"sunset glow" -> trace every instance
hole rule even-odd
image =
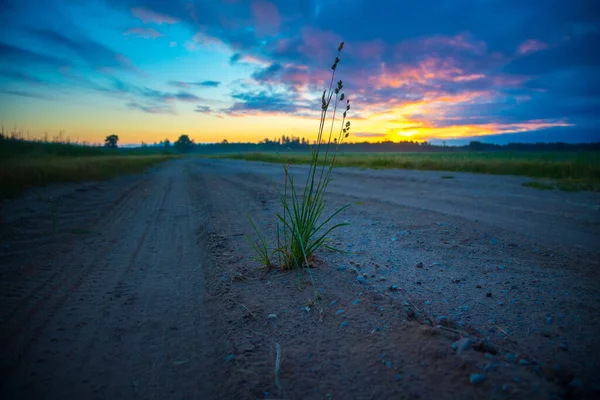
[[[527,141],[600,141],[600,60],[591,49],[600,36],[600,22],[573,2],[543,2],[442,0],[415,5],[409,12],[392,0],[378,2],[315,0],[288,1],[248,0],[198,1],[98,0],[87,2],[53,0],[8,0],[0,9],[0,120],[5,130],[20,129],[33,138],[59,134],[74,140],[96,143],[112,132],[119,135],[122,143],[149,143],[186,134],[198,142],[255,141],[286,135],[316,138],[320,96],[328,83],[330,66],[340,40],[346,42],[338,73],[352,102],[353,141],[446,140],[484,137],[502,142],[502,137]]]

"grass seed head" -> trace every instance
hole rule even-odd
[[[336,58],[331,68],[333,70],[335,70],[336,69],[338,64],[340,60],[339,57],[336,57]]]

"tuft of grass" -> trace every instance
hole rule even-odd
[[[266,267],[270,267],[270,256],[276,255],[281,269],[288,270],[309,267],[311,256],[319,249],[323,247],[333,250],[337,250],[325,244],[329,234],[334,230],[348,224],[344,223],[332,223],[333,219],[349,205],[342,207],[328,216],[325,215],[325,202],[324,198],[336,160],[339,146],[349,135],[350,122],[345,119],[350,108],[350,102],[342,91],[344,83],[340,80],[334,85],[336,71],[344,43],[342,42],[331,68],[332,72],[328,89],[324,90],[321,99],[321,114],[316,144],[311,149],[308,160],[309,170],[303,187],[299,186],[293,175],[290,174],[290,163],[283,159],[284,179],[283,189],[277,188],[278,196],[282,206],[282,213],[276,213],[277,225],[277,246],[270,255],[266,246],[266,240],[260,233],[252,221],[251,223],[258,236],[258,240],[251,242],[258,256],[257,259]],[[335,127],[336,117],[340,105],[344,108],[339,129]],[[331,112],[331,124],[327,123],[328,112]]]
[[[450,175],[445,175],[440,177],[442,178],[440,179],[454,179],[454,176]]]
[[[545,182],[537,181],[530,181],[522,183],[522,186],[535,188],[541,190],[552,190],[554,189],[554,185]]]
[[[165,155],[153,155],[151,156],[94,156],[72,157],[56,156],[34,157],[12,158],[0,161],[0,195],[13,196],[32,186],[42,186],[53,183],[66,182],[78,182],[94,180],[105,180],[121,174],[134,173],[140,172],[153,165],[173,158],[173,156]]]

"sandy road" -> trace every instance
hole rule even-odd
[[[520,186],[524,182],[532,180],[525,177],[484,175],[480,174],[432,171],[390,170],[362,170],[355,168],[338,168],[335,172],[334,179],[329,188],[329,193],[363,199],[370,199],[458,217],[483,223],[525,236],[544,245],[556,245],[592,251],[598,251],[600,240],[600,194],[592,192],[568,193],[555,190],[550,192]],[[280,184],[283,180],[281,165],[233,160],[207,160],[202,162],[227,175],[253,174],[256,178],[253,183],[262,188],[271,181]],[[308,167],[293,165],[290,170],[299,176],[305,176]],[[453,179],[441,179],[448,176]]]
[[[311,398],[319,387],[341,396],[375,390],[383,396],[395,393],[396,380],[362,369],[378,357],[382,346],[404,340],[406,355],[424,344],[417,331],[406,328],[365,342],[360,324],[370,331],[378,316],[366,307],[359,312],[353,301],[365,291],[386,294],[391,283],[398,286],[398,302],[405,293],[426,315],[446,314],[461,321],[506,346],[536,360],[558,360],[585,380],[597,375],[599,342],[593,335],[598,330],[598,244],[600,237],[599,194],[548,192],[521,187],[525,178],[437,172],[337,170],[328,199],[332,206],[355,202],[343,215],[353,226],[333,236],[336,244],[355,250],[350,256],[326,255],[326,263],[338,266],[354,262],[369,277],[369,287],[356,284],[354,275],[331,268],[315,269],[315,280],[337,297],[325,298],[347,306],[346,350],[339,352],[339,322],[328,316],[321,325],[312,314],[287,315],[306,300],[294,285],[266,291],[272,279],[252,275],[247,256],[252,252],[243,234],[253,233],[245,218],[250,211],[261,228],[270,230],[277,202],[271,182],[281,182],[281,166],[228,160],[191,159],[169,162],[142,175],[118,178],[109,182],[47,187],[2,204],[0,238],[0,323],[0,397],[7,398],[260,398],[273,390],[272,344],[259,315],[277,313],[279,324],[271,334],[286,350],[288,398]],[[453,355],[437,358],[451,346],[440,340],[435,356],[404,357],[404,370],[422,374],[421,381],[407,382],[401,394],[425,394],[433,382],[439,382],[440,396],[461,393],[461,398],[478,398],[494,384],[473,389]],[[306,349],[316,350],[308,338],[318,336],[319,364],[333,373],[316,377],[308,372],[318,362],[306,361]],[[535,380],[533,371],[508,369],[497,378]],[[452,371],[426,369],[427,362],[447,366]],[[241,273],[253,278],[236,284],[231,277]],[[562,340],[569,342],[569,352],[557,349]],[[293,166],[293,173],[302,174],[306,167]],[[222,361],[230,353],[238,364]],[[247,342],[253,334],[261,334],[259,341]],[[252,378],[239,372],[254,369]],[[419,261],[426,263],[423,269],[414,268]],[[502,325],[502,332],[486,330]],[[544,323],[551,312],[554,322]],[[394,310],[387,322],[399,316]],[[361,384],[366,376],[372,384]]]
[[[203,306],[205,257],[202,242],[205,226],[198,199],[188,181],[186,163],[173,163],[141,178],[117,181],[118,188],[104,191],[97,189],[66,201],[70,209],[63,207],[64,215],[71,215],[97,196],[113,202],[104,205],[104,210],[82,238],[71,239],[56,255],[32,261],[24,257],[11,258],[12,271],[4,270],[2,284],[2,332],[0,338],[2,349],[2,398],[114,398],[201,398],[209,392],[208,360],[212,359],[208,315]],[[17,274],[12,281],[7,281],[10,271]],[[37,252],[34,246],[29,252]]]

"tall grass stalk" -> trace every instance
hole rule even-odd
[[[332,72],[328,88],[322,94],[320,120],[316,144],[311,147],[311,159],[304,186],[300,188],[290,171],[289,163],[283,162],[284,180],[283,189],[277,188],[278,196],[283,211],[276,213],[277,225],[277,246],[270,255],[276,255],[281,269],[286,270],[295,269],[310,265],[311,256],[322,247],[337,251],[326,243],[331,232],[347,224],[343,223],[332,223],[333,219],[345,209],[347,205],[326,216],[324,198],[329,184],[339,146],[349,134],[350,122],[346,120],[350,106],[350,102],[342,91],[344,83],[340,80],[335,84],[335,77],[344,43],[342,42],[338,48],[337,55],[331,68]],[[255,224],[251,222],[260,239],[252,243],[264,265],[268,267],[270,263],[269,259],[265,260],[263,248],[258,246],[266,241],[256,228]],[[341,104],[344,109],[339,130],[335,129],[337,112]],[[331,124],[327,126],[327,115],[331,113]]]

